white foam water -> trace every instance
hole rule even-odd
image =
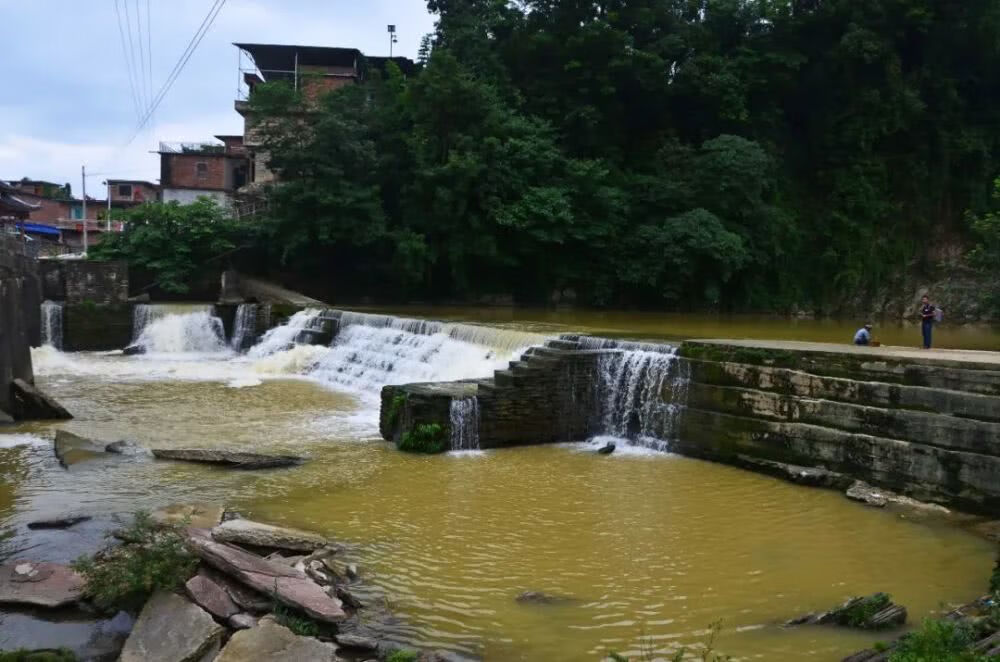
[[[294,348],[304,329],[314,329],[319,322],[319,318],[322,313],[321,309],[314,309],[310,308],[297,312],[284,324],[273,328],[267,331],[258,343],[248,350],[247,356],[251,358],[262,358]]]
[[[50,346],[58,350],[63,349],[63,303],[46,300],[41,304],[41,341],[43,346]]]
[[[480,449],[479,432],[480,415],[478,397],[473,396],[465,398],[453,399],[450,404],[451,450],[456,451],[472,451]]]
[[[238,352],[242,351],[252,344],[256,332],[257,312],[258,304],[247,304],[245,303],[238,306],[235,313],[234,320],[232,337],[230,341],[230,345],[233,350]]]
[[[601,356],[598,361],[597,391],[601,417],[601,434],[635,442],[646,447],[665,450],[675,435],[676,424],[686,401],[688,378],[688,368],[686,363],[678,360],[672,348],[667,351],[651,351],[647,349],[626,350]]]
[[[208,312],[192,312],[181,314],[170,314],[152,319],[145,324],[133,344],[143,346],[148,354],[221,354],[230,352],[225,340],[225,335],[222,320]]]

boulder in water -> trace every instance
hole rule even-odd
[[[220,523],[224,507],[210,504],[172,504],[153,511],[151,517],[155,524],[162,526],[178,526],[183,525],[208,529]]]
[[[285,550],[311,552],[324,546],[328,543],[325,538],[315,533],[292,528],[281,527],[243,519],[233,519],[213,528],[211,534],[213,538],[218,541]]]
[[[845,493],[848,498],[875,507],[882,507],[886,506],[888,499],[887,494],[881,490],[873,487],[864,482],[859,480],[854,482]]]
[[[276,600],[288,606],[302,611],[316,620],[332,623],[340,622],[347,617],[339,601],[331,597],[302,571],[269,561],[235,546],[213,540],[207,531],[189,529],[189,540],[192,550],[204,561],[218,570],[231,576],[255,590],[272,596]]]
[[[238,451],[211,449],[152,449],[154,458],[212,464],[236,469],[251,470],[294,466],[304,463],[304,458],[288,455],[269,455]]]
[[[154,595],[145,605],[121,653],[120,662],[167,662],[194,661],[202,659],[214,659],[213,651],[218,651],[224,628],[218,625],[207,612],[179,595],[167,592],[161,592]]]
[[[240,609],[225,590],[211,579],[203,575],[197,575],[186,581],[185,588],[190,598],[197,604],[217,618],[225,620],[239,613]]]
[[[87,438],[62,430],[57,430],[53,447],[55,455],[63,467],[68,468],[79,463],[107,457],[105,446]]]
[[[239,631],[235,633],[214,662],[250,662],[258,660],[267,660],[271,662],[337,662],[336,647],[315,638],[297,635],[287,628],[269,619],[264,619],[255,627]]]
[[[66,420],[74,418],[68,411],[52,398],[42,392],[33,385],[20,378],[13,380],[10,387],[12,399],[11,413],[14,418],[20,420]]]
[[[146,354],[147,350],[144,345],[137,344],[133,344],[128,346],[123,349],[123,354],[127,356],[138,355]]]
[[[613,453],[616,448],[616,444],[612,442],[609,442],[597,450],[597,453],[603,455],[609,455]]]
[[[134,442],[126,440],[120,440],[115,442],[110,443],[105,446],[105,451],[109,453],[124,455],[140,455],[147,451]]]
[[[784,626],[807,625],[825,625],[829,624],[860,629],[881,630],[900,626],[905,624],[907,616],[906,608],[893,603],[886,593],[876,593],[866,597],[853,597],[830,611],[806,614],[786,622]]]
[[[84,584],[84,578],[67,566],[54,563],[35,562],[20,560],[0,566],[0,604],[18,604],[52,608],[61,607],[77,601],[82,595]]]

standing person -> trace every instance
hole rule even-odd
[[[853,341],[855,345],[862,346],[868,346],[871,342],[871,336],[872,324],[868,323],[856,332]]]
[[[921,322],[921,327],[923,339],[923,349],[930,349],[932,342],[932,330],[936,315],[936,307],[930,303],[929,296],[925,294],[921,299],[922,306],[920,310]]]

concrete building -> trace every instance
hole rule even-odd
[[[161,170],[160,185],[162,202],[176,201],[182,204],[188,204],[195,201],[200,197],[209,197],[224,206],[229,206],[236,190],[247,182],[248,163],[241,136],[218,136],[220,143],[189,143],[161,142],[159,149]]]
[[[160,200],[159,186],[150,182],[141,180],[108,179],[106,183],[110,197],[112,208],[126,208],[149,202]]]

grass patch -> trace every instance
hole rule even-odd
[[[448,451],[449,443],[445,437],[443,427],[437,423],[418,425],[408,432],[404,433],[398,445],[399,450],[408,452],[433,454]]]
[[[971,624],[943,620],[925,619],[919,629],[901,638],[898,645],[889,658],[890,662],[986,662],[997,659],[968,650],[977,637]]]
[[[419,655],[416,651],[401,649],[392,652],[386,659],[386,662],[417,662]]]
[[[53,649],[37,650],[31,651],[22,649],[4,652],[0,650],[0,662],[77,662],[78,659],[75,654],[65,648]]]
[[[137,512],[131,524],[116,534],[124,543],[111,547],[92,557],[80,557],[71,566],[84,577],[86,582],[84,592],[99,608],[109,611],[138,609],[155,591],[172,591],[183,585],[195,572],[199,560],[188,550],[183,534],[179,530],[171,528],[156,528],[148,512]]]
[[[273,615],[278,623],[292,631],[295,634],[300,636],[317,637],[324,635],[332,636],[334,633],[329,626],[314,620],[283,605],[279,604],[275,604],[272,610]]]

